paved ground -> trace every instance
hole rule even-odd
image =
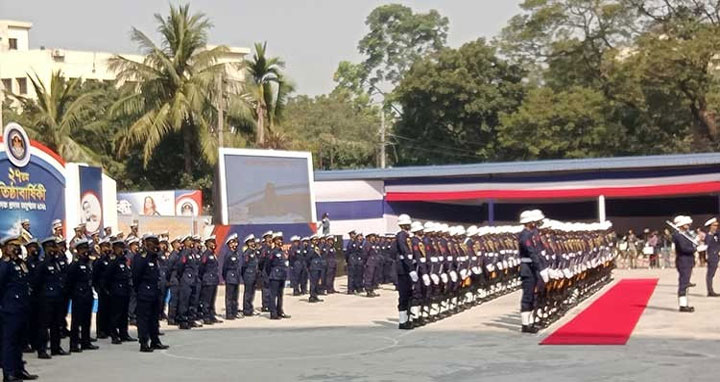
[[[44,361],[26,355],[30,369],[46,381],[284,381],[475,381],[479,380],[508,381],[526,380],[541,381],[717,381],[715,364],[720,354],[720,332],[717,320],[720,313],[720,299],[704,298],[704,269],[696,271],[693,281],[699,284],[691,293],[691,302],[697,309],[696,314],[681,314],[676,311],[676,272],[671,270],[616,271],[616,280],[624,278],[659,277],[659,284],[629,343],[625,346],[538,346],[540,340],[592,301],[588,300],[552,327],[536,335],[519,334],[519,291],[437,323],[410,332],[397,330],[396,293],[390,290],[381,291],[382,296],[374,299],[343,295],[326,296],[324,304],[309,304],[305,298],[286,296],[286,311],[294,317],[289,320],[271,321],[264,317],[255,317],[188,331],[165,328],[164,342],[172,346],[169,350],[150,354],[139,353],[137,344],[110,345],[108,340],[99,340],[100,350]]]

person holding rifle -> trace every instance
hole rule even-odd
[[[694,263],[694,254],[697,249],[697,244],[693,238],[689,235],[689,230],[692,220],[689,216],[680,215],[675,217],[672,226],[676,230],[672,236],[676,251],[676,267],[679,275],[678,288],[678,293],[679,311],[690,313],[694,312],[694,307],[688,305],[687,291],[690,285],[690,279]]]

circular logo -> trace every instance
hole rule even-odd
[[[176,216],[197,216],[199,212],[199,207],[194,199],[187,197],[181,197],[176,203]]]
[[[86,230],[89,232],[97,232],[100,228],[102,220],[102,207],[99,198],[93,192],[87,192],[81,196],[81,222],[86,224]]]
[[[29,163],[30,157],[30,141],[25,131],[19,124],[12,122],[5,126],[3,137],[5,145],[5,150],[9,160],[15,167],[24,167]]]

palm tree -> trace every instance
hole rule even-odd
[[[87,146],[77,141],[73,137],[89,132],[92,136],[98,130],[103,121],[87,121],[86,114],[94,105],[95,98],[100,92],[86,92],[82,94],[78,91],[82,81],[78,78],[66,80],[60,70],[51,74],[49,90],[37,74],[32,75],[28,74],[36,95],[36,99],[14,94],[9,95],[22,103],[22,116],[25,127],[33,138],[41,142],[67,160],[99,163],[98,156]]]
[[[156,45],[140,30],[132,28],[131,38],[139,45],[146,58],[141,62],[136,62],[121,56],[112,57],[110,67],[117,72],[118,78],[134,88],[133,92],[113,105],[111,114],[133,116],[136,121],[118,136],[118,155],[124,155],[132,145],[142,144],[144,163],[146,167],[157,145],[169,134],[179,132],[183,135],[184,171],[188,173],[192,172],[193,156],[198,150],[208,163],[214,163],[217,158],[217,140],[213,133],[217,114],[215,104],[216,78],[225,71],[225,64],[220,63],[220,59],[228,50],[227,46],[207,47],[207,34],[212,25],[203,13],[190,14],[189,5],[175,7],[170,5],[170,14],[164,19],[160,14],[155,15],[161,40],[160,45]]]
[[[267,120],[273,121],[269,115],[269,108],[273,108],[278,98],[278,89],[280,88],[282,75],[281,70],[284,66],[284,62],[275,57],[266,57],[267,42],[263,43],[254,43],[255,52],[251,61],[246,63],[246,69],[249,75],[248,80],[248,90],[252,98],[256,117],[256,144],[261,147],[264,143],[265,137],[265,126]]]

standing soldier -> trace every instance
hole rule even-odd
[[[179,281],[179,297],[177,314],[175,320],[179,325],[179,329],[189,329],[195,325],[191,309],[191,301],[193,294],[193,288],[195,288],[195,280],[197,276],[194,266],[192,264],[194,255],[193,250],[194,244],[191,236],[189,235],[182,240],[184,246],[179,255],[179,259],[175,262],[175,273]]]
[[[416,271],[411,248],[410,233],[411,220],[409,216],[405,214],[401,214],[398,218],[398,224],[401,230],[396,235],[397,255],[398,257],[396,270],[398,277],[398,286],[397,284],[398,293],[399,329],[407,330],[412,328],[409,318],[408,310],[412,293],[412,283],[417,282],[419,278]]]
[[[39,304],[36,294],[31,292],[29,299],[29,306],[27,326],[27,340],[26,349],[30,352],[34,351],[37,346],[39,333],[40,319],[38,308]],[[30,282],[31,282],[36,274],[36,271],[41,262],[40,257],[40,248],[37,239],[33,239],[25,245],[27,252],[27,258],[25,262],[28,269],[28,274]],[[54,240],[53,237],[49,237],[50,241]]]
[[[104,276],[109,264],[110,257],[112,253],[112,247],[109,237],[105,237],[100,242],[100,255],[92,264],[93,269],[92,274],[94,287],[98,297],[98,304],[96,318],[96,332],[97,338],[102,339],[108,338],[111,326],[110,299],[109,291],[105,288],[104,281]]]
[[[707,247],[707,270],[706,281],[708,297],[720,297],[720,294],[714,292],[713,285],[713,279],[717,269],[720,255],[719,256],[720,248],[720,234],[718,231],[718,222],[717,218],[711,218],[705,222],[705,226],[708,227],[708,231],[705,237],[705,244]]]
[[[44,260],[36,269],[36,274],[33,280],[32,289],[38,295],[40,318],[40,335],[37,349],[39,359],[51,359],[46,350],[48,338],[50,341],[52,355],[69,355],[60,347],[61,335],[60,330],[63,323],[63,319],[67,312],[64,308],[64,279],[59,268],[59,257],[63,256],[58,252],[57,242],[44,240],[43,245],[45,253]]]
[[[31,375],[23,368],[23,358],[22,354],[24,341],[25,329],[28,319],[30,300],[29,271],[26,264],[20,257],[21,253],[19,237],[9,237],[0,241],[0,247],[2,247],[2,259],[0,263],[0,336],[2,340],[0,347],[0,356],[3,372],[3,381],[10,382],[38,379],[38,375]]]
[[[328,234],[326,237],[326,252],[325,257],[327,264],[327,271],[324,283],[327,294],[333,294],[338,292],[334,288],[334,283],[337,271],[337,262],[335,244],[335,236]]]
[[[692,219],[688,216],[680,215],[675,218],[673,223],[678,230],[672,235],[676,250],[676,267],[679,275],[678,290],[679,311],[690,313],[694,312],[694,307],[688,305],[687,289],[689,288],[691,275],[694,264],[694,254],[697,248],[697,244],[689,235],[689,228],[692,223]]]
[[[129,237],[127,241],[128,249],[125,254],[128,267],[132,269],[134,259],[138,254],[139,249],[140,245],[140,238],[133,236]],[[130,296],[129,300],[128,311],[129,325],[136,325],[136,313],[137,299],[136,292],[135,288],[132,288],[132,277],[131,280]]]
[[[164,233],[159,236],[160,241],[159,246],[158,263],[160,279],[159,283],[160,293],[158,300],[159,317],[160,321],[168,318],[165,312],[165,307],[169,291],[168,274],[169,270],[168,266],[169,258],[169,245],[167,233]]]
[[[200,304],[203,323],[210,325],[223,322],[217,318],[215,308],[217,290],[219,283],[219,267],[217,257],[215,254],[216,244],[216,238],[214,234],[205,239],[206,250],[203,254],[199,268],[199,277],[201,281]]]
[[[295,235],[290,238],[291,243],[292,243],[288,251],[288,256],[290,271],[290,282],[293,289],[293,296],[300,296],[300,277],[302,266],[301,264],[304,263],[303,246],[299,236]]]
[[[228,321],[243,317],[238,308],[239,290],[239,285],[242,281],[242,276],[241,272],[243,265],[243,256],[238,253],[238,235],[233,233],[226,239],[225,243],[229,250],[225,256],[222,269],[222,276],[225,282],[225,317]]]
[[[93,278],[89,255],[89,242],[85,240],[76,241],[77,260],[72,263],[68,269],[67,282],[67,289],[72,301],[72,306],[70,340],[70,352],[82,352],[82,350],[94,350],[99,348],[91,343],[90,334],[90,329],[92,317],[93,297]]]
[[[283,237],[282,232],[273,233],[273,247],[268,258],[266,259],[264,271],[265,275],[269,281],[270,293],[269,309],[271,315],[270,319],[277,320],[284,318],[290,318],[290,316],[285,314],[283,308],[283,292],[288,273],[289,263],[282,248],[283,242]]]
[[[367,240],[362,250],[365,261],[365,265],[363,275],[363,286],[366,293],[366,297],[375,297],[379,296],[374,291],[374,281],[378,263],[381,261],[377,240],[377,236],[374,232],[367,235]]]
[[[273,247],[272,241],[274,235],[272,231],[266,231],[262,237],[263,241],[260,247],[259,258],[259,265],[260,269],[265,269],[266,265],[266,261],[268,261]],[[270,292],[269,285],[270,283],[266,276],[268,276],[263,272],[260,273],[261,293],[261,303],[262,301],[261,310],[263,312],[269,312],[269,306]]]
[[[253,305],[257,280],[259,271],[259,266],[258,251],[256,245],[254,234],[250,234],[244,238],[244,241],[246,248],[243,254],[242,279],[244,284],[243,299],[243,315],[247,317],[255,315]]]
[[[310,281],[310,296],[308,301],[311,303],[321,302],[324,301],[318,298],[322,273],[324,265],[324,261],[322,257],[320,248],[317,245],[318,241],[316,236],[311,236],[311,244],[308,249],[307,268],[309,269]]]
[[[354,276],[354,261],[353,257],[356,252],[360,250],[356,241],[357,232],[353,230],[348,232],[349,238],[348,242],[346,246],[344,254],[346,262],[347,284],[347,294],[351,295],[355,293],[354,287],[355,283]]]
[[[541,271],[545,271],[541,266],[540,254],[539,250],[536,246],[537,224],[545,218],[540,210],[526,210],[521,213],[520,218],[520,223],[524,225],[523,231],[519,234],[518,239],[519,252],[521,264],[520,267],[520,273],[522,285],[521,311],[522,333],[537,333],[538,329],[532,324],[532,313],[535,308],[535,287],[537,283],[537,276]]]
[[[159,248],[159,242],[157,236],[151,233],[143,235],[144,251],[136,257],[132,271],[133,285],[136,291],[137,297],[137,320],[138,334],[141,352],[151,352],[155,349],[167,349],[168,345],[163,345],[159,339],[159,306],[157,302],[160,295],[160,273],[158,264]]]
[[[116,239],[112,244],[113,253],[110,257],[110,262],[104,276],[106,288],[109,292],[110,296],[111,328],[110,335],[112,339],[112,344],[122,344],[122,342],[127,342],[136,341],[128,334],[128,309],[131,290],[132,272],[127,263],[125,247],[125,242],[120,239]]]
[[[178,273],[179,268],[180,252],[182,245],[183,237],[177,237],[171,242],[172,250],[168,259],[167,266],[167,279],[170,292],[170,296],[168,304],[168,325],[177,325],[177,315],[180,298],[180,282],[181,274]]]

